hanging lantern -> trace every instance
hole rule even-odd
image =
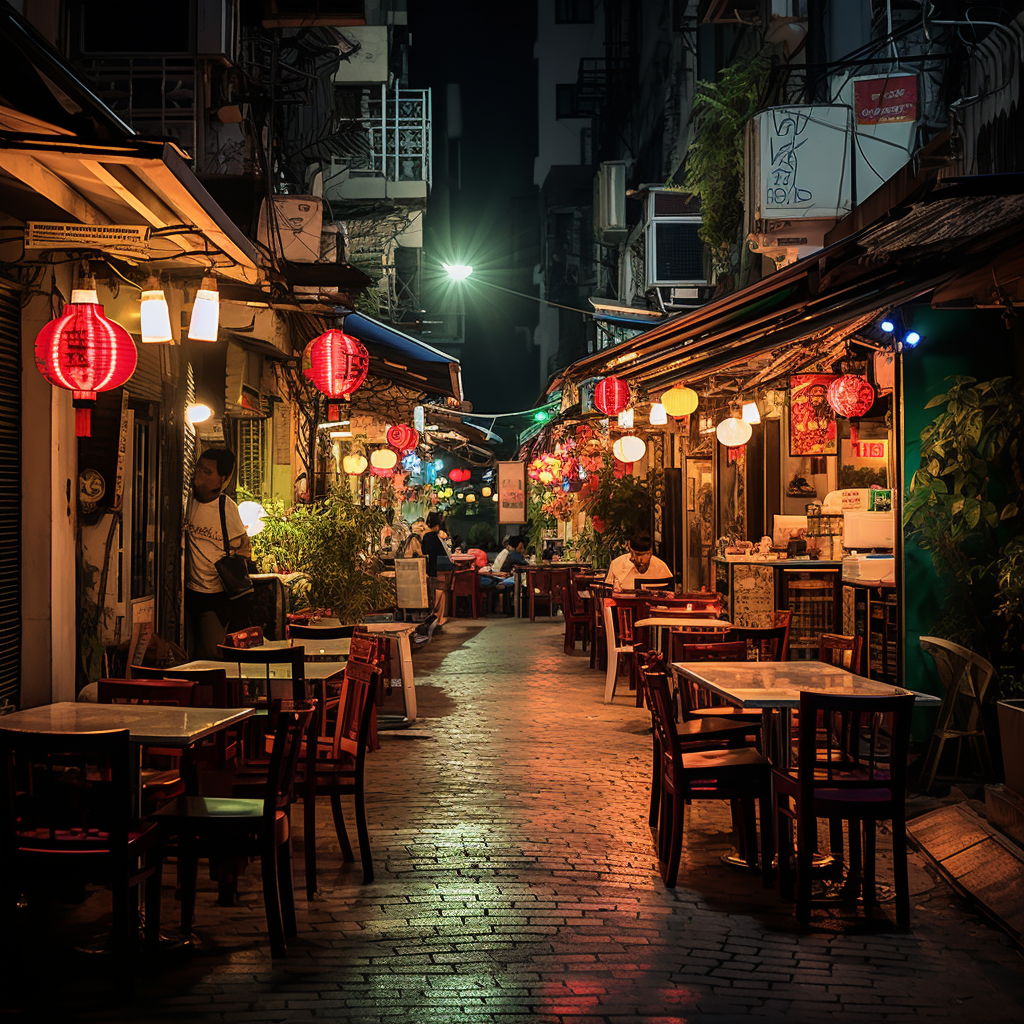
[[[744,402],[742,408],[742,417],[743,421],[751,425],[760,423],[761,419],[760,412],[756,401]]]
[[[622,429],[633,429],[634,425],[634,409],[630,407],[619,412],[618,417],[618,426]]]
[[[614,376],[609,376],[599,381],[595,388],[594,397],[594,405],[607,416],[615,416],[628,407],[630,400],[630,393],[628,384],[623,380]]]
[[[214,342],[218,341],[219,315],[219,294],[216,278],[210,276],[202,278],[201,287],[197,290],[190,318],[188,333],[188,339],[193,341]]]
[[[168,304],[163,290],[158,288],[141,291],[140,306],[140,334],[143,343],[167,343],[173,341],[173,334],[171,330]]]
[[[626,435],[613,443],[613,454],[616,460],[623,463],[632,463],[641,460],[646,452],[646,444],[642,439],[634,435]]]
[[[471,476],[470,470],[456,468],[449,471],[449,479],[455,483],[460,483],[468,481]]]
[[[259,503],[254,501],[243,501],[238,506],[238,513],[249,537],[255,536],[265,528],[264,518],[267,513],[263,506]]]
[[[490,497],[492,493],[492,489],[488,486],[483,486],[481,489],[481,497]]]
[[[661,403],[664,407],[667,414],[676,418],[691,415],[697,408],[699,400],[697,393],[683,384],[679,383],[661,395]]]
[[[367,459],[362,455],[356,454],[354,455],[348,455],[343,458],[343,469],[346,474],[354,476],[361,475],[367,468],[368,464]]]
[[[388,444],[400,452],[405,453],[415,449],[419,441],[419,433],[413,428],[406,424],[394,424],[388,428],[386,435]]]
[[[827,393],[827,402],[836,413],[847,418],[858,418],[864,415],[870,410],[876,399],[875,390],[866,378],[853,374],[844,374],[830,383]]]
[[[393,449],[388,447],[375,449],[371,454],[370,459],[370,464],[373,469],[380,470],[392,471],[398,462],[398,455]]]
[[[659,426],[667,424],[667,412],[663,404],[659,402],[654,402],[651,406],[649,417],[649,421],[652,426]]]
[[[466,493],[465,499],[467,503],[475,503],[477,499],[475,493]]]
[[[496,503],[499,501],[499,497],[497,493],[493,493],[491,496],[491,500]]]
[[[91,436],[91,408],[96,400],[98,392],[111,390],[121,386],[133,375],[137,361],[137,352],[130,334],[121,326],[104,315],[95,290],[73,290],[71,302],[66,305],[61,315],[47,324],[38,334],[35,344],[35,358],[37,367],[45,379],[53,385],[72,391],[76,415],[76,436],[81,437]]]
[[[304,370],[304,375],[308,377],[319,391],[330,399],[339,400],[350,395],[360,387],[365,379],[369,364],[369,357],[366,349],[357,339],[337,329],[331,329],[314,339],[307,347],[310,366]]]
[[[748,442],[752,435],[752,428],[750,424],[737,417],[729,417],[717,424],[716,433],[719,442],[723,445],[730,448],[742,446]]]

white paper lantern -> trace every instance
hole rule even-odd
[[[749,424],[757,424],[761,422],[760,412],[757,403],[753,401],[743,403],[742,412],[742,420]]]
[[[618,426],[622,429],[632,429],[634,425],[634,409],[631,407],[618,413]]]
[[[667,424],[667,413],[665,407],[659,402],[654,402],[651,406],[649,417],[649,421],[652,426],[659,426]]]
[[[140,332],[143,343],[165,343],[173,341],[173,335],[171,329],[168,304],[163,291],[159,289],[142,290],[140,302]]]
[[[717,426],[716,431],[717,437],[720,443],[727,447],[738,447],[747,443],[752,435],[752,426],[740,418],[734,417],[729,417],[720,422]]]
[[[397,463],[398,459],[397,453],[392,448],[379,448],[372,452],[370,458],[370,463],[373,468],[383,470],[392,470]]]
[[[238,506],[239,515],[246,530],[247,535],[251,537],[256,535],[264,529],[263,519],[266,515],[266,511],[260,503],[252,501],[243,501]]]
[[[634,435],[626,435],[613,443],[613,454],[616,459],[624,463],[636,462],[644,457],[646,450],[646,444],[642,439]]]

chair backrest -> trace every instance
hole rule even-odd
[[[357,760],[369,749],[376,749],[376,744],[371,743],[371,725],[374,714],[374,696],[379,680],[379,671],[372,666],[350,660],[346,667],[344,679],[342,683],[331,753],[332,758],[336,760],[343,755]]]
[[[284,701],[276,716],[273,742],[268,767],[263,812],[263,827],[273,833],[277,811],[286,808],[291,801],[296,770],[302,749],[303,740],[313,721],[316,707],[312,702]],[[315,737],[310,734],[307,747],[315,749]]]
[[[724,638],[726,642],[742,641],[746,647],[748,660],[771,661],[780,661],[785,642],[788,626],[766,628],[734,627],[728,631]]]
[[[906,770],[914,696],[910,693],[881,696],[848,696],[801,690],[798,726],[797,773],[803,797],[812,800],[815,787],[827,787],[831,793],[842,790],[851,791],[851,798],[871,803],[889,797],[901,802],[905,799]],[[879,816],[888,817],[880,805]]]
[[[527,586],[531,587],[535,594],[549,596],[552,594],[552,570],[548,568],[534,568],[527,572]]]
[[[452,594],[456,596],[472,597],[479,588],[479,575],[474,564],[467,567],[460,567],[455,570],[453,575]]]
[[[673,626],[670,633],[671,651],[671,661],[686,661],[684,648],[688,646],[698,646],[723,642],[723,633],[719,630],[680,628]],[[686,619],[680,619],[680,626],[686,627]]]
[[[577,618],[585,616],[586,611],[585,602],[580,592],[588,588],[582,584],[578,574],[571,574],[569,581],[569,586],[563,590],[563,613],[568,611]]]
[[[383,663],[387,638],[382,635],[358,630],[353,634],[349,649],[348,661],[380,667]]]
[[[791,618],[792,614],[791,610],[775,610],[773,613],[773,628],[784,627],[785,631],[782,648],[778,660],[783,661],[789,661],[789,641]]]
[[[0,762],[6,773],[0,792],[0,868],[5,878],[14,879],[12,860],[20,854],[34,854],[39,858],[62,853],[89,854],[99,857],[122,856],[127,861],[133,772],[129,729],[80,733],[39,733],[0,731]]]
[[[645,590],[673,590],[675,582],[674,577],[658,578],[648,578],[634,577],[634,590],[638,591]]]
[[[247,702],[248,694],[242,692],[244,680],[229,679],[225,669],[191,669],[171,668],[159,669],[132,667],[133,678],[157,680],[187,680],[196,683],[196,704],[201,707],[220,708],[241,707]]]
[[[630,602],[622,602],[612,598],[617,645],[624,646],[632,643],[634,638],[634,630],[633,625],[637,618],[637,604]]]
[[[921,636],[920,646],[932,656],[945,691],[936,726],[936,731],[952,727],[970,734],[976,734],[984,728],[979,721],[986,692],[995,675],[994,667],[987,660],[963,647],[952,642],[938,637]]]
[[[681,650],[681,661],[686,662],[711,661],[746,661],[747,649],[745,641],[723,642],[688,644],[683,644]]]
[[[193,681],[174,679],[150,680],[132,680],[100,679],[98,683],[97,702],[101,704],[119,704],[156,705],[182,707],[191,707],[197,705],[197,684]]]
[[[266,677],[269,697],[270,665],[287,665],[290,670],[294,700],[301,701],[305,699],[305,646],[301,645],[279,648],[239,649],[218,645],[223,660],[236,662],[240,665],[245,664],[261,664],[266,666]]]
[[[681,767],[681,751],[671,695],[666,676],[665,671],[644,671],[644,678],[647,703],[651,713],[654,734],[659,742],[662,759],[662,763],[657,766],[656,771],[663,771],[667,761],[671,766],[674,774],[677,778]]]
[[[563,588],[568,587],[572,576],[571,568],[565,567],[552,567],[551,571],[551,592],[555,595],[561,595]]]
[[[263,626],[252,626],[227,634],[225,638],[225,646],[236,648],[247,648],[257,646],[264,642]]]
[[[823,633],[819,639],[819,653],[818,660],[843,668],[853,673],[859,673],[862,642],[861,636],[848,636],[839,634]]]
[[[354,625],[322,626],[296,623],[289,625],[288,630],[291,639],[309,639],[313,640],[320,639],[328,640],[349,638],[353,635]]]

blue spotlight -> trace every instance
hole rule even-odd
[[[887,333],[892,333],[895,329],[895,325],[892,320],[886,319],[881,322],[879,326],[880,326],[881,330]]]
[[[915,346],[920,342],[921,338],[920,334],[915,331],[910,331],[905,336],[903,340],[904,346],[911,348]]]

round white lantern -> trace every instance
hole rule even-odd
[[[636,462],[644,457],[646,450],[646,444],[642,439],[634,435],[626,435],[613,443],[613,454],[616,459],[624,463]]]
[[[373,468],[383,470],[393,470],[398,460],[398,456],[394,449],[390,448],[379,448],[372,452],[370,458],[370,464]]]
[[[747,443],[752,435],[752,428],[750,424],[737,417],[729,417],[720,422],[715,430],[720,443],[727,447],[738,447]]]
[[[262,505],[254,501],[243,501],[238,506],[238,511],[247,535],[251,537],[256,535],[264,529],[263,519],[267,514]]]

